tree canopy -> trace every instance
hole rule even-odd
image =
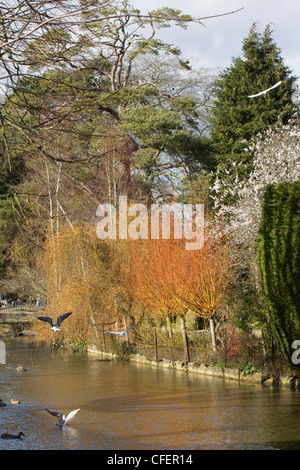
[[[293,95],[295,78],[288,67],[284,63],[280,50],[274,42],[270,26],[266,27],[263,33],[259,32],[256,24],[252,24],[248,37],[244,39],[242,49],[243,55],[234,59],[231,66],[225,69],[216,83],[216,89],[211,131],[212,144],[217,167],[229,169],[232,162],[244,164],[238,167],[239,177],[247,177],[252,168],[252,153],[245,153],[244,149],[254,136],[265,131],[276,123],[286,124],[291,117],[295,110],[292,99]],[[248,97],[274,86],[280,80],[280,86],[260,96],[253,98]]]
[[[1,6],[0,54],[2,87],[1,116],[1,163],[4,171],[1,186],[2,241],[3,259],[18,262],[28,271],[28,249],[41,248],[44,237],[58,230],[62,219],[72,222],[92,222],[99,202],[117,203],[119,194],[150,204],[153,198],[168,197],[172,191],[172,173],[209,166],[206,149],[207,105],[211,95],[212,76],[209,71],[195,70],[185,61],[180,58],[180,50],[156,37],[158,31],[171,25],[185,28],[189,22],[201,23],[201,18],[193,18],[176,9],[162,8],[144,14],[126,1],[48,1],[22,2],[17,0]],[[199,88],[207,90],[206,98],[200,97]]]

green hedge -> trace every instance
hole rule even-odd
[[[264,195],[261,220],[258,239],[258,249],[262,286],[267,306],[267,315],[273,336],[285,360],[290,360],[292,351],[291,347],[294,340],[300,340],[300,181],[296,182],[269,186]]]

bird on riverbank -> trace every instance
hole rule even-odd
[[[22,436],[26,437],[24,436],[26,435],[22,432],[19,432],[17,435],[8,433],[3,433],[1,436],[2,439],[21,439]]]
[[[47,412],[56,417],[57,417],[58,421],[58,426],[62,427],[69,424],[69,423],[75,416],[80,410],[81,409],[77,409],[72,411],[66,416],[61,412],[60,411],[52,410],[45,408]]]
[[[124,337],[125,333],[136,326],[139,323],[135,324],[124,330],[120,331],[114,331],[108,330],[104,330],[105,333],[109,333],[119,335],[119,337]]]
[[[51,317],[48,316],[38,317],[39,320],[49,323],[51,327],[51,330],[55,331],[59,331],[60,330],[59,326],[60,328],[62,321],[64,321],[68,316],[72,314],[72,312],[69,312],[61,315],[57,318],[57,322],[54,324]]]

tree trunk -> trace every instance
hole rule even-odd
[[[105,337],[104,328],[102,324],[102,337],[103,351],[106,352],[106,346]]]
[[[167,329],[169,340],[170,347],[171,353],[171,358],[173,362],[174,360],[174,352],[173,345],[172,330],[170,320],[167,316],[166,322],[167,320]]]
[[[154,347],[155,357],[155,361],[158,362],[158,354],[157,343],[157,339],[156,328],[154,328]]]
[[[127,147],[124,152],[122,156],[120,156],[119,161],[119,195],[126,195],[129,199],[133,199],[133,184],[131,174],[131,157],[133,149]]]
[[[124,330],[128,329],[127,328],[127,323],[125,315],[123,315],[123,320]],[[125,340],[129,342],[129,337],[127,332],[126,331],[124,338],[125,336]]]
[[[209,319],[210,329],[211,335],[212,347],[215,352],[216,350],[216,344],[215,329],[214,324],[213,317]]]
[[[181,328],[182,332],[184,348],[184,360],[185,364],[189,362],[190,362],[190,358],[189,351],[188,342],[185,325],[184,317],[181,316],[180,319]]]

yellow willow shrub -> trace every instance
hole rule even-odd
[[[138,242],[130,241],[127,242],[127,251],[126,266],[122,272],[132,296],[145,307],[148,313],[152,317],[164,317],[169,315],[180,314],[184,313],[181,305],[177,300],[173,282],[175,277],[175,265],[178,259],[177,255],[181,252],[181,248],[182,242],[177,240],[143,240]]]
[[[74,313],[62,323],[60,332],[56,333],[52,332],[48,324],[36,321],[34,326],[37,333],[37,339],[53,341],[53,334],[58,339],[73,343],[81,341],[97,341],[101,335],[104,325],[112,320],[116,316],[114,300],[119,290],[117,272],[115,268],[113,242],[100,241],[96,236],[95,227],[88,225],[75,225],[71,226],[65,226],[52,236],[50,235],[45,244],[44,254],[41,264],[46,277],[47,291],[47,307],[43,315],[49,315],[55,320],[62,313],[69,311]]]
[[[213,349],[216,350],[216,342],[213,317],[221,306],[234,281],[234,253],[225,235],[219,236],[222,232],[211,228],[210,224],[206,224],[203,247],[198,250],[187,251],[182,240],[173,239],[143,240],[138,243],[128,242],[127,249],[126,269],[123,269],[122,274],[131,292],[132,297],[146,308],[149,316],[156,317],[164,317],[179,316],[184,337],[184,318],[188,312],[209,320]]]
[[[224,300],[234,281],[234,253],[226,237],[217,237],[207,224],[203,246],[200,250],[187,251],[182,240],[169,239],[165,240],[145,240],[137,242],[127,242],[127,267],[122,273],[126,282],[134,297],[147,308],[152,316],[184,315],[189,311],[200,317],[212,318]]]

